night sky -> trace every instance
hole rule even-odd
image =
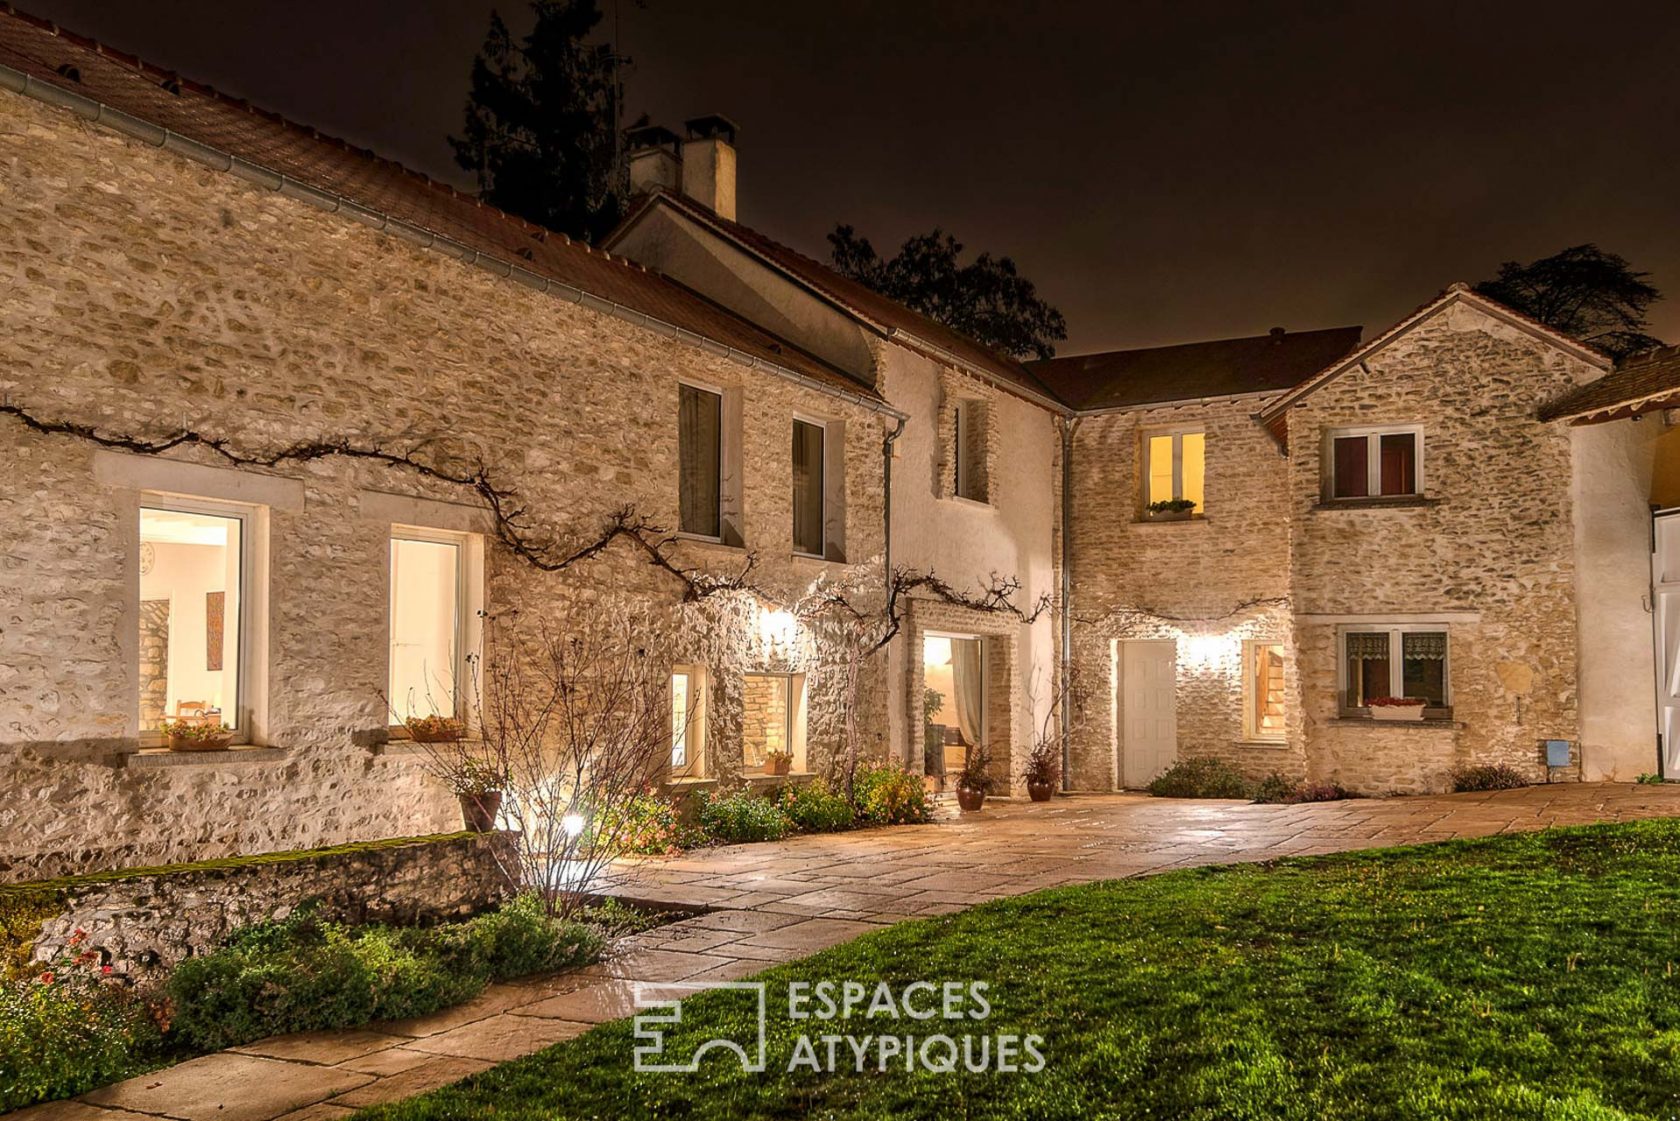
[[[682,118],[720,111],[740,123],[740,218],[818,258],[834,221],[850,221],[884,250],[937,223],[974,248],[1011,255],[1067,317],[1071,336],[1060,353],[1359,323],[1372,335],[1453,281],[1484,279],[1503,259],[1529,259],[1587,240],[1628,257],[1674,296],[1655,309],[1654,334],[1680,340],[1680,4],[1212,3],[1007,4],[986,0],[914,3],[736,0],[618,0],[619,47],[633,58],[626,109],[680,129]],[[285,4],[199,0],[19,0],[20,7],[466,187],[443,138],[459,126],[471,59],[482,41],[489,5],[482,0],[289,0]],[[518,0],[501,8],[517,30],[527,22]]]

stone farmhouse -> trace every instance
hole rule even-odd
[[[847,279],[737,221],[735,126],[718,116],[634,134],[632,212],[601,247],[570,243],[375,156],[0,5],[0,508],[8,532],[0,546],[0,880],[441,830],[459,818],[400,730],[403,717],[467,713],[472,659],[509,653],[489,632],[506,612],[561,625],[582,613],[636,619],[673,699],[668,783],[677,790],[795,781],[832,770],[848,742],[943,782],[972,745],[987,744],[1004,790],[1015,790],[1035,734],[1060,739],[1069,791],[1139,787],[1177,758],[1219,755],[1250,773],[1326,779],[1372,794],[1443,789],[1457,766],[1503,761],[1541,780],[1624,779],[1680,765],[1671,731],[1680,708],[1680,519],[1680,473],[1665,411],[1680,405],[1680,354],[1666,351],[1623,365],[1457,285],[1380,334],[1343,327],[1016,363]],[[959,594],[910,593],[899,632],[852,677],[843,631],[792,609],[818,588],[879,607],[895,571],[929,572]],[[163,751],[161,722],[209,715],[234,729],[225,749]],[[752,584],[692,602],[694,581],[728,584],[751,561]],[[1422,698],[1421,720],[1389,720],[1385,700]],[[779,752],[792,753],[791,780],[765,774]],[[1012,587],[1007,611],[985,593]]]

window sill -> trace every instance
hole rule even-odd
[[[1311,509],[1318,511],[1348,509],[1399,509],[1433,507],[1441,504],[1442,499],[1419,495],[1369,498],[1320,499]]]
[[[747,551],[745,543],[733,543],[723,538],[702,536],[679,531],[673,534],[674,538],[683,544],[739,554]]]
[[[995,506],[991,501],[971,498],[956,494],[946,495],[946,500],[961,506],[990,511],[996,510]]]
[[[797,552],[793,552],[789,554],[793,561],[811,564],[830,565],[843,567],[851,563],[844,559],[833,559],[819,555]]]
[[[1156,517],[1144,516],[1138,517],[1132,524],[1139,525],[1174,525],[1178,526],[1193,525],[1205,525],[1208,520],[1205,514],[1197,514],[1184,518]]]
[[[1404,730],[1429,729],[1455,729],[1465,727],[1464,723],[1449,717],[1443,718],[1426,718],[1422,720],[1378,720],[1370,717],[1350,716],[1333,718],[1330,723],[1340,726],[1358,726],[1388,728]]]
[[[1290,747],[1288,740],[1264,739],[1256,739],[1249,738],[1233,741],[1234,746],[1250,749],[1266,749],[1277,750],[1286,749]]]
[[[290,754],[286,748],[255,746],[242,746],[209,751],[172,751],[167,749],[145,748],[122,756],[119,765],[127,769],[149,770],[196,766],[280,762]]]

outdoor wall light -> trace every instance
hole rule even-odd
[[[561,821],[562,827],[567,836],[576,838],[584,830],[585,820],[581,814],[570,813],[563,816]]]
[[[1234,655],[1237,641],[1228,635],[1211,635],[1200,634],[1185,636],[1183,644],[1185,663],[1198,668],[1210,667]]]

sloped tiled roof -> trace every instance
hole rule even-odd
[[[0,3],[0,64],[23,73],[30,81],[81,96],[212,149],[462,245],[485,256],[703,338],[848,394],[878,399],[876,391],[828,363],[673,282],[626,261],[535,226],[391,161],[62,29]]]
[[[1352,350],[1359,343],[1362,328],[1355,326],[1299,332],[1276,331],[1267,335],[1061,357],[1029,364],[1029,369],[1062,400],[1077,410],[1119,409],[1144,405],[1267,392],[1290,389]]]
[[[1611,373],[1576,389],[1541,408],[1538,415],[1544,420],[1571,419],[1583,423],[1613,419],[1680,405],[1680,346],[1670,346],[1626,359]]]
[[[999,354],[952,329],[902,305],[741,223],[723,218],[705,205],[672,191],[657,189],[636,199],[618,230],[603,242],[609,247],[653,205],[665,204],[739,246],[847,312],[913,348],[944,352],[1000,381],[1038,397],[1055,399],[1044,384],[1019,362]]]

